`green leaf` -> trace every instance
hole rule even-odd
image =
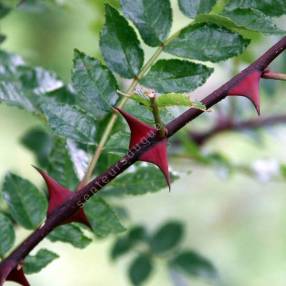
[[[79,181],[76,174],[74,169],[74,165],[71,159],[71,157],[67,149],[66,141],[60,138],[55,138],[54,140],[53,147],[49,155],[48,159],[48,163],[46,168],[49,175],[62,185],[71,190],[75,190],[77,185],[78,185]]]
[[[150,108],[147,108],[141,104],[136,103],[138,102],[132,101],[128,101],[126,105],[124,107],[125,111],[128,112],[137,118],[141,120],[150,125],[154,125],[154,117],[152,113]],[[160,115],[163,122],[168,122],[172,120],[179,115],[177,110],[170,110],[165,108],[160,110]]]
[[[133,22],[138,29],[145,43],[151,46],[158,46],[165,40],[169,33],[171,28],[172,20],[172,12],[170,2],[169,0],[147,0],[149,1],[141,0],[121,0],[121,3],[124,14]]]
[[[6,253],[10,250],[13,245],[15,241],[15,233],[13,225],[11,221],[7,216],[2,213],[0,213],[0,257],[4,257]]]
[[[101,50],[107,65],[111,70],[126,78],[132,78],[137,75],[143,64],[144,60],[144,54],[141,48],[135,32],[124,17],[120,15],[118,11],[110,6],[106,4],[105,14],[106,12],[106,22],[104,27],[101,33],[100,40],[100,44]]]
[[[182,12],[187,16],[191,18],[195,18],[198,14],[209,13],[212,9],[214,5],[215,5],[217,1],[215,0],[178,0],[179,2],[179,7]]]
[[[167,187],[166,182],[162,173],[155,167],[151,165],[145,167],[141,166],[137,166],[134,172],[126,173],[120,176],[114,181],[109,184],[106,187],[105,193],[114,195],[118,196],[119,195],[141,195],[147,193],[153,193]],[[179,177],[171,173],[172,181],[173,181]]]
[[[183,233],[184,229],[182,224],[178,222],[174,221],[170,221],[165,224],[158,229],[155,233],[151,239],[150,244],[152,249],[155,253],[159,253],[159,254],[170,250],[177,246],[181,242],[183,235]]]
[[[17,75],[19,79],[22,84],[22,87],[24,90],[31,91],[36,95],[48,93],[60,88],[63,87],[63,82],[59,79],[55,73],[51,72],[40,67],[37,67],[33,68],[29,66],[21,65],[17,67]]]
[[[88,246],[92,241],[90,238],[86,237],[80,227],[75,224],[67,224],[58,227],[54,230],[53,230],[51,234],[48,235],[48,239],[52,241],[53,242],[61,242],[68,243],[74,246],[74,247],[82,249]]]
[[[39,272],[54,260],[60,257],[55,253],[49,250],[45,249],[41,249],[33,256],[31,255],[27,256],[25,260],[24,261],[24,270],[25,274],[31,274]]]
[[[39,115],[38,105],[41,100],[40,94],[51,92],[63,86],[63,83],[57,78],[55,74],[43,69],[39,67],[33,68],[26,66],[21,57],[2,51],[0,51],[0,101],[1,101],[9,105],[16,106]]]
[[[133,245],[131,241],[127,238],[129,237],[123,237],[118,239],[117,239],[113,246],[111,250],[111,258],[114,260],[121,256],[122,256],[132,249]]]
[[[146,234],[144,227],[140,226],[136,226],[129,230],[129,231],[127,235],[116,240],[111,250],[111,258],[114,260],[121,256],[122,256],[130,251],[138,242],[146,240],[147,235]]]
[[[223,27],[218,26],[214,24],[206,24],[197,24],[191,25],[182,30],[178,36],[166,46],[165,51],[172,54],[182,57],[190,58],[205,61],[218,62],[241,54],[250,42],[249,40],[243,38],[242,36]]]
[[[280,29],[273,23],[271,18],[260,11],[255,9],[247,8],[239,8],[234,10],[224,12],[223,15],[229,18],[238,26],[247,28],[247,29],[263,33],[276,34],[286,33]]]
[[[49,125],[54,133],[58,136],[64,138],[69,138],[81,143],[88,144],[95,144],[96,134],[96,123],[93,118],[88,115],[76,107],[65,104],[61,104],[55,100],[49,99],[44,99],[41,104],[41,108],[47,120]]]
[[[103,238],[107,236],[112,233],[119,233],[125,231],[125,229],[120,222],[116,214],[113,210],[102,197],[96,195],[88,200],[84,208],[85,212],[94,232],[99,238]]]
[[[232,10],[238,8],[253,8],[257,9],[261,11],[266,15],[273,16],[280,16],[284,14],[286,14],[286,0],[270,0],[272,1],[266,0],[229,0],[226,5],[225,8],[227,10]]]
[[[41,224],[46,214],[47,208],[47,201],[43,194],[29,181],[23,178],[12,173],[8,173],[5,177],[3,187],[3,196],[5,200],[9,207],[10,212],[13,218],[18,223],[27,229],[34,229]]]
[[[32,129],[31,129],[27,132],[24,135],[20,140],[23,145],[29,150],[33,152],[36,157],[37,163],[42,167],[46,167],[47,165],[49,155],[53,147],[53,142],[52,138],[43,128],[37,127]]]
[[[218,277],[218,273],[214,267],[207,259],[192,251],[184,251],[180,253],[170,262],[170,266],[190,276],[200,277],[210,279],[212,279],[212,281]]]
[[[146,76],[141,80],[141,84],[154,89],[159,93],[176,92],[187,92],[193,90],[198,87],[202,85],[207,79],[213,71],[213,69],[200,64],[193,63],[188,61],[184,61],[176,59],[172,59],[168,60],[160,60],[155,63],[152,67]]]
[[[138,285],[142,285],[142,283],[146,281],[150,275],[153,267],[151,257],[148,256],[144,254],[140,254],[133,260],[129,268],[128,275],[129,273],[129,278],[133,285],[137,286]]]
[[[75,49],[74,56],[74,65],[72,75],[72,79],[73,85],[79,96],[77,98],[77,104],[92,115],[96,120],[102,119],[109,111],[110,113],[111,108],[116,102],[118,98],[117,89],[118,89],[117,85],[116,80],[111,72],[97,60],[93,58],[88,56],[81,52]]]

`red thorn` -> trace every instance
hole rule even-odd
[[[167,145],[167,139],[164,139],[158,143],[146,152],[139,157],[139,160],[155,164],[162,172],[165,178],[170,190],[170,178],[168,168]],[[145,137],[152,132],[153,133],[158,131],[154,128],[141,121],[124,111],[118,108],[114,108],[126,119],[131,131],[131,136],[129,145],[129,149],[133,147],[141,141]]]
[[[260,114],[260,103],[259,88],[259,84],[262,72],[255,70],[254,70],[245,77],[240,81],[234,87],[229,90],[228,95],[233,96],[244,96],[248,98],[253,104],[255,107],[258,114],[259,116]]]
[[[8,274],[7,281],[12,281],[17,283],[23,286],[30,286],[30,285],[25,276],[22,266],[19,265],[16,267]]]
[[[41,175],[45,181],[46,183],[49,195],[49,202],[47,215],[50,216],[54,210],[60,206],[67,200],[71,197],[75,195],[75,193],[69,190],[62,186],[45,172],[38,168],[34,166],[33,166]],[[64,224],[74,222],[78,222],[84,224],[89,227],[91,227],[85,214],[83,209],[81,208],[63,223]]]

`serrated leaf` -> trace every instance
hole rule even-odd
[[[215,0],[178,0],[179,2],[179,7],[182,12],[187,16],[191,18],[195,18],[197,15],[205,13],[209,13],[217,1]]]
[[[144,60],[144,54],[141,48],[135,32],[124,17],[120,15],[118,11],[110,6],[106,4],[105,14],[106,12],[106,22],[104,27],[101,33],[100,39],[100,43],[101,51],[103,55],[107,65],[111,70],[126,78],[132,78],[137,75],[143,64]]]
[[[151,46],[159,46],[166,38],[169,34],[172,22],[172,12],[170,2],[169,0],[151,0],[147,1],[141,0],[121,0],[121,3],[124,14],[133,22],[138,29],[145,43]]]
[[[171,59],[169,60],[160,60],[155,63],[152,67],[148,73],[140,82],[144,85],[153,89],[160,93],[177,92],[187,92],[191,91],[200,86],[204,83],[213,71],[213,69],[200,64],[193,63],[188,61],[184,61],[176,59]]]
[[[255,9],[247,8],[239,8],[234,10],[224,12],[223,15],[229,18],[238,26],[247,28],[247,29],[263,33],[276,34],[282,34],[286,32],[280,29],[273,23],[271,18],[260,11]]]
[[[58,89],[63,87],[63,82],[58,78],[56,74],[52,72],[39,67],[32,68],[28,66],[20,65],[17,69],[18,78],[22,84],[23,89],[25,89],[31,91],[35,94],[37,95],[46,93],[51,92]]]
[[[60,137],[65,138],[69,138],[81,143],[88,144],[95,144],[96,136],[96,123],[94,119],[76,107],[65,104],[62,104],[54,100],[48,99],[43,99],[41,105],[40,105],[43,112],[53,133]]]
[[[54,178],[60,184],[71,190],[75,190],[76,186],[77,186],[79,181],[75,172],[74,165],[72,161],[71,157],[67,149],[67,144],[65,140],[58,138],[53,138],[53,147],[48,157],[47,165],[46,169],[50,176]]]
[[[21,57],[2,51],[0,51],[0,101],[10,105],[19,107],[39,115],[41,111],[37,108],[42,97],[38,95],[50,92],[63,86],[63,83],[57,78],[55,74],[39,67],[31,68],[33,67],[26,66]]]
[[[6,253],[10,250],[13,245],[15,241],[15,233],[12,221],[4,214],[2,213],[0,213],[0,257],[4,257]]]
[[[151,274],[153,267],[152,261],[150,256],[144,254],[140,254],[133,260],[129,268],[128,272],[129,278],[133,285],[142,285],[143,282],[146,281]]]
[[[273,16],[280,16],[284,14],[286,14],[286,0],[270,0],[272,1],[266,0],[229,0],[226,5],[225,8],[227,10],[232,10],[238,8],[252,8],[257,9],[261,11],[266,15]]]
[[[249,40],[245,39],[240,35],[225,28],[214,24],[204,23],[206,24],[194,24],[187,27],[181,31],[177,38],[176,38],[167,45],[164,50],[169,53],[179,56],[204,61],[218,62],[241,54],[250,42]]]
[[[99,237],[99,238],[103,238],[107,236],[112,233],[119,233],[125,231],[125,230],[116,214],[107,202],[101,197],[95,195],[88,200],[84,208],[85,213],[92,228],[95,235]]]
[[[198,254],[192,251],[184,251],[175,256],[176,257],[170,262],[170,266],[190,276],[200,277],[203,278],[211,279],[212,281],[218,277],[218,274],[216,270],[210,261]]]
[[[72,80],[74,88],[78,92],[77,103],[84,110],[88,112],[97,120],[102,119],[109,111],[110,113],[111,108],[116,102],[118,98],[117,91],[118,87],[117,86],[116,80],[111,72],[97,60],[93,58],[88,56],[81,52],[75,49],[74,56],[74,65],[72,75]]]
[[[126,173],[120,176],[113,182],[106,186],[106,194],[115,195],[115,196],[122,195],[141,195],[147,193],[152,193],[157,192],[162,189],[166,187],[166,183],[164,177],[161,172],[158,171],[155,166],[149,165],[145,167],[139,166],[134,170],[135,171],[130,173]],[[171,173],[171,181],[173,181],[179,177]]]
[[[24,266],[23,264],[25,274],[31,274],[39,272],[54,260],[58,258],[59,256],[55,253],[49,250],[45,249],[41,249],[35,254],[37,255],[30,255],[26,257],[24,261]]]
[[[46,214],[47,208],[47,201],[43,194],[29,181],[23,178],[12,173],[8,173],[5,177],[3,187],[3,195],[4,199],[8,205],[11,214],[14,220],[21,225],[27,229],[35,229],[43,220]]]
[[[88,246],[92,241],[90,238],[86,237],[80,227],[79,227],[75,224],[67,224],[58,227],[54,230],[53,230],[51,234],[48,235],[48,239],[53,242],[61,242],[68,243],[74,246],[74,247],[82,249]]]
[[[178,222],[174,221],[170,221],[165,224],[158,229],[153,236],[150,241],[150,244],[153,252],[158,253],[160,254],[173,249],[175,247],[181,242],[183,235],[183,233],[184,229],[182,224]]]

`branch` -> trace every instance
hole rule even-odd
[[[271,116],[252,119],[247,120],[239,122],[235,122],[228,120],[222,121],[220,122],[212,128],[207,131],[203,132],[198,132],[194,131],[189,134],[191,140],[193,140],[196,144],[200,146],[205,144],[208,140],[217,135],[224,132],[257,129],[263,127],[272,126],[274,125],[286,123],[286,114],[278,115]]]
[[[0,264],[0,285],[2,285],[11,271],[17,267],[37,244],[41,241],[57,226],[63,222],[76,212],[89,198],[101,190],[101,189],[138,160],[140,156],[156,144],[164,139],[159,136],[158,132],[149,132],[147,137],[143,138],[141,141],[128,151],[128,153],[113,165],[105,172],[93,180],[83,188],[77,192],[64,203],[60,207],[56,208],[46,220],[44,224],[37,229],[26,239],[4,260]],[[252,72],[257,71],[261,72],[265,70],[270,63],[286,48],[286,37],[284,37],[257,60],[252,64],[201,101],[208,109],[222,100],[227,96],[229,91],[240,82],[248,75]],[[205,111],[191,108],[166,125],[167,134],[169,138],[191,121]]]

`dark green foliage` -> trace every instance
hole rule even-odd
[[[225,8],[227,10],[232,10],[238,8],[253,8],[257,9],[261,11],[265,14],[271,16],[280,16],[286,13],[286,1],[284,0],[270,0],[272,1],[266,0],[241,0],[243,1],[237,0],[229,0]]]
[[[21,139],[21,143],[28,149],[33,152],[39,165],[43,167],[47,166],[47,163],[48,157],[52,149],[53,145],[53,141],[51,136],[45,131],[41,128],[36,128],[28,131]]]
[[[179,222],[174,221],[170,221],[164,225],[159,228],[152,237],[151,240],[150,244],[152,249],[154,253],[160,254],[171,250],[179,244],[183,236],[183,225]]]
[[[15,234],[13,225],[11,221],[5,214],[1,213],[0,214],[0,257],[4,257],[5,254],[10,250],[13,245],[15,241]]]
[[[151,46],[158,46],[165,40],[169,33],[171,27],[172,21],[172,16],[171,5],[169,0],[151,0],[147,1],[143,0],[121,0],[121,4],[123,9],[124,14],[135,24],[139,31],[145,43]]]
[[[178,0],[180,9],[185,15],[191,18],[195,18],[198,14],[209,13],[217,1],[215,0]]]
[[[115,242],[112,248],[111,253],[111,258],[114,260],[127,253],[140,242],[146,242],[148,238],[146,232],[146,231],[143,226],[135,226],[128,231],[128,233],[123,236],[118,238]]]
[[[166,187],[166,183],[164,178],[161,172],[154,166],[151,165],[146,167],[142,167],[140,166],[136,168],[136,172],[126,173],[120,176],[106,187],[106,193],[118,196],[119,195],[140,195],[151,192],[156,192]],[[173,175],[171,180],[175,180],[179,176]]]
[[[90,244],[92,240],[85,235],[81,229],[77,224],[69,224],[67,225],[63,225],[58,227],[54,230],[52,232],[47,238],[53,242],[61,242],[68,243],[74,246],[74,247],[82,249],[86,247]]]
[[[31,274],[39,272],[54,260],[58,258],[59,256],[49,250],[45,249],[40,249],[36,254],[36,255],[28,255],[24,262],[24,272],[27,274]]]
[[[182,57],[195,59],[205,61],[218,62],[235,56],[241,54],[250,42],[249,40],[245,39],[240,35],[225,28],[214,24],[195,24],[187,27],[180,32],[179,36],[172,41],[166,46],[165,51],[172,54]]]
[[[173,92],[185,92],[193,90],[204,83],[213,71],[212,69],[200,64],[196,64],[191,62],[174,59],[170,60],[160,60],[154,65],[145,77],[141,80],[141,84],[154,89],[158,92],[162,93]]]
[[[192,251],[183,251],[177,255],[170,261],[170,265],[171,267],[177,269],[175,270],[181,271],[185,274],[191,276],[200,277],[208,279],[212,281],[217,278],[218,273],[217,272],[213,265],[206,259],[200,255]]]
[[[7,204],[10,212],[14,220],[19,224],[28,229],[34,229],[40,225],[44,218],[46,213],[47,207],[47,201],[43,194],[29,181],[13,173],[10,173],[5,176],[3,187],[3,197]]]
[[[141,49],[140,44],[135,32],[124,17],[120,15],[118,11],[110,6],[106,4],[106,22],[104,27],[101,33],[100,42],[101,50],[107,65],[113,71],[126,78],[131,78],[138,74],[139,71],[143,64],[144,58],[143,50]]]
[[[152,271],[153,266],[152,265],[152,261],[150,256],[144,254],[140,254],[133,260],[129,268],[129,277],[133,285],[142,285],[142,284],[150,275]]]
[[[76,98],[77,103],[80,107],[91,115],[97,120],[101,119],[110,111],[112,106],[116,103],[118,96],[116,92],[117,90],[117,84],[115,79],[112,73],[104,66],[97,60],[91,57],[87,56],[81,52],[75,49],[74,56],[74,65],[73,69],[72,78],[73,85],[79,95]]]
[[[223,15],[229,18],[238,26],[247,28],[247,29],[263,33],[276,34],[285,34],[285,31],[280,30],[277,26],[273,23],[271,18],[260,11],[255,9],[247,8],[240,8],[233,10],[224,12]]]
[[[108,204],[101,196],[95,195],[87,202],[84,208],[85,212],[92,227],[93,231],[97,237],[102,238],[106,237],[109,233],[116,233],[124,231],[125,229],[120,222],[116,214]]]

